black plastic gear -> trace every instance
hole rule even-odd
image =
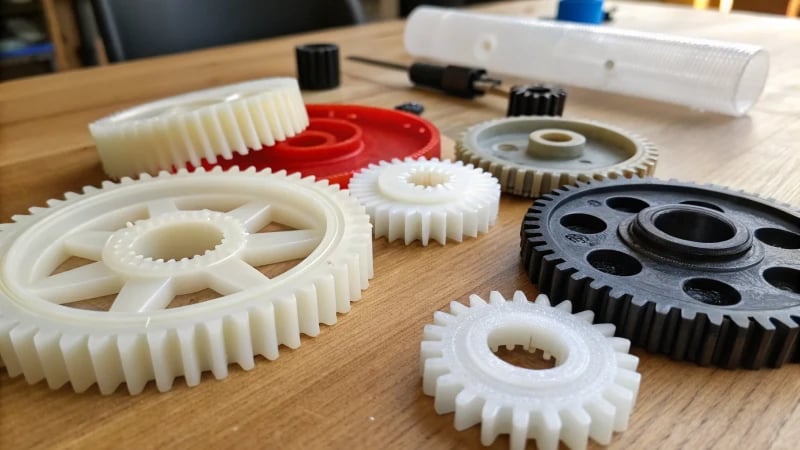
[[[319,90],[338,88],[340,80],[339,48],[334,44],[322,43],[320,44],[314,44],[300,45],[295,47],[295,51],[297,68],[297,78],[301,89],[308,90]]]
[[[516,85],[512,87],[509,93],[509,97],[507,113],[507,117],[528,115],[549,116],[562,116],[564,109],[567,96],[567,92],[563,88],[542,84],[534,85]]]
[[[729,368],[775,366],[800,360],[800,214],[776,202],[720,187],[639,178],[598,182],[562,187],[534,201],[521,226],[521,259],[530,279],[555,302],[570,299],[577,310],[594,310],[597,322],[611,322],[617,326],[617,334],[631,340],[633,344],[681,360]]]

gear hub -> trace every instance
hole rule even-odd
[[[800,306],[800,215],[789,208],[751,195],[729,191],[724,188],[654,180],[633,179],[590,183],[579,188],[565,186],[535,201],[522,223],[522,260],[531,280],[555,301],[570,299],[579,310],[593,310],[601,321],[617,324],[618,334],[649,350],[666,354],[675,359],[729,368],[775,366],[798,359],[796,346]]]

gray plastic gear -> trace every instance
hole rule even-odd
[[[200,382],[202,372],[211,370],[217,379],[227,376],[229,364],[236,363],[246,370],[254,367],[254,355],[277,359],[279,346],[299,347],[301,333],[312,336],[319,334],[319,323],[332,324],[360,297],[372,275],[372,245],[370,220],[360,205],[344,191],[323,181],[278,172],[216,168],[210,172],[144,175],[136,181],[124,177],[119,184],[104,182],[102,188],[86,187],[82,194],[67,193],[64,200],[50,200],[47,208],[32,208],[30,215],[14,216],[14,223],[0,225],[0,360],[11,377],[23,374],[30,384],[45,379],[55,389],[69,382],[78,393],[97,383],[101,393],[110,394],[124,381],[131,394],[139,393],[152,378],[160,391],[170,390],[175,377],[183,376],[190,387]],[[196,295],[210,289],[220,297],[196,303]],[[193,294],[188,305],[174,299],[182,294]],[[100,299],[112,302],[109,309]]]
[[[654,172],[658,155],[656,148],[646,140],[632,133],[599,122],[540,116],[523,116],[483,122],[468,128],[456,144],[456,158],[486,170],[499,180],[504,192],[527,197],[537,197],[561,186],[582,181],[649,176]]]

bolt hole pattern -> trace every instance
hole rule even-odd
[[[637,213],[650,206],[648,203],[640,199],[631,197],[612,197],[606,200],[606,205],[615,210],[628,213]]]
[[[770,246],[786,249],[800,249],[800,234],[794,233],[789,231],[776,228],[760,228],[754,232],[756,238],[760,241]]]
[[[714,210],[720,212],[726,212],[722,208],[716,205],[707,202],[694,200],[688,200],[686,201],[682,201],[681,204],[691,205],[696,206],[702,207]]]
[[[735,229],[729,224],[715,216],[697,211],[690,211],[678,210],[666,212],[657,216],[654,221],[654,226],[661,231],[673,237],[688,241],[704,243],[714,243],[723,242],[734,237],[735,233]]]
[[[615,250],[594,250],[587,255],[587,261],[591,266],[600,271],[608,274],[625,277],[639,274],[642,270],[642,264],[634,257],[625,253]]]
[[[800,270],[794,268],[782,267],[774,267],[768,269],[763,272],[764,279],[775,288],[795,294],[800,294]]]
[[[518,147],[512,144],[499,144],[497,148],[502,151],[508,152],[513,151],[517,151]]]
[[[583,234],[595,234],[605,231],[607,227],[606,223],[601,219],[595,216],[589,214],[573,213],[562,217],[560,221],[561,225],[572,231]]]
[[[728,306],[738,304],[741,300],[741,294],[733,287],[723,282],[717,280],[705,278],[693,278],[684,282],[682,288],[685,293],[693,299],[703,303],[718,306]]]

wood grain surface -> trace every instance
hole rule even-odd
[[[523,275],[518,258],[520,220],[531,201],[504,195],[498,224],[486,235],[457,244],[421,246],[375,240],[375,276],[360,302],[314,338],[305,338],[299,349],[282,348],[279,360],[258,359],[254,369],[246,372],[231,365],[229,377],[217,382],[208,372],[199,386],[188,389],[180,378],[168,393],[158,393],[152,381],[141,395],[130,397],[122,386],[111,396],[101,396],[95,386],[81,395],[66,386],[52,392],[43,381],[30,387],[22,377],[11,378],[0,368],[0,448],[381,448],[480,448],[478,426],[456,433],[452,415],[437,416],[431,398],[422,395],[418,351],[423,325],[452,300],[465,301],[469,294],[498,290],[508,295],[518,288],[532,297],[537,290]],[[293,74],[293,45],[315,41],[338,42],[343,54],[367,55],[400,62],[411,61],[402,46],[402,21],[320,32],[3,83],[0,90],[0,223],[56,196],[105,179],[86,124],[119,108],[181,92],[248,79]],[[729,15],[679,8],[621,3],[614,26],[746,42],[765,46],[771,52],[771,73],[763,98],[746,117],[734,118],[691,111],[685,108],[572,88],[565,116],[603,120],[646,136],[662,150],[657,177],[719,183],[800,205],[800,22],[757,15]],[[797,448],[800,437],[800,366],[792,365],[775,370],[734,371],[695,366],[633,349],[641,359],[642,385],[628,431],[615,435],[611,448]],[[458,100],[410,88],[404,74],[343,61],[343,81],[341,89],[304,95],[307,103],[346,102],[388,107],[410,100],[425,104],[425,116],[453,139],[468,125],[504,115],[505,101],[489,96],[474,101]],[[487,11],[539,16],[554,14],[553,2],[518,2],[492,5]],[[502,436],[492,448],[506,448],[509,439]]]

